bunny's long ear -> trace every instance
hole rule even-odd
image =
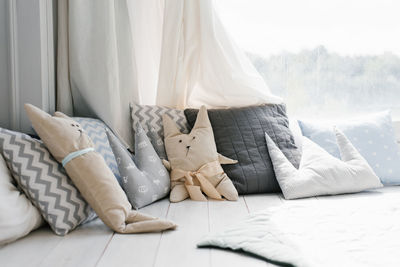
[[[63,113],[58,111],[57,110],[54,114],[55,117],[58,117],[70,120],[71,120],[73,119]]]
[[[194,125],[193,129],[202,128],[211,128],[211,124],[209,119],[207,110],[205,106],[202,106],[199,111],[197,117],[196,121]]]
[[[47,113],[36,107],[30,104],[26,103],[25,105],[24,103],[24,107],[30,120],[31,120],[32,124],[38,123],[42,123],[42,121],[47,119],[52,116]]]
[[[166,138],[177,135],[181,134],[180,130],[177,127],[175,122],[168,116],[164,114],[162,117],[163,120],[164,136]]]

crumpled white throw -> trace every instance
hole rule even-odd
[[[328,267],[349,266],[355,267],[360,266],[400,266],[400,187],[392,187],[358,194],[315,198],[298,201],[287,201],[282,206],[253,214],[242,222],[235,225],[220,233],[209,235],[199,242],[197,246],[214,246],[253,253],[266,259],[288,263],[298,266]]]

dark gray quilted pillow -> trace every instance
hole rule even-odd
[[[261,193],[279,192],[280,188],[276,180],[272,164],[267,149],[265,138],[265,132],[272,138],[291,163],[297,168],[299,164],[301,156],[299,150],[295,144],[293,136],[289,128],[289,124],[286,112],[286,108],[284,104],[267,104],[269,105],[253,106],[240,108],[220,109],[209,109],[208,113],[213,129],[218,152],[223,155],[239,161],[239,164],[229,165],[222,165],[226,173],[232,181],[240,194]],[[198,110],[194,109],[186,109],[185,113],[189,124],[192,128],[196,119]]]

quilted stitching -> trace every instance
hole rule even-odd
[[[240,163],[233,165],[224,165],[223,167],[226,173],[231,179],[240,194],[275,192],[281,191],[276,180],[271,160],[267,148],[265,140],[265,131],[275,141],[278,146],[293,165],[297,168],[299,164],[301,155],[294,142],[294,138],[289,128],[289,123],[286,113],[285,105],[281,104],[277,105],[266,105],[238,108],[208,110],[209,117],[212,124],[218,152],[230,158],[237,159]],[[193,126],[197,116],[197,110],[191,109],[187,109],[185,112],[189,125]]]

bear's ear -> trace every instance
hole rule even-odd
[[[173,136],[180,135],[181,133],[179,129],[177,127],[175,122],[168,116],[164,114],[162,117],[163,121],[164,134],[164,138],[167,138]]]
[[[202,106],[199,111],[197,117],[196,121],[194,125],[193,130],[199,128],[211,128],[211,123],[210,123],[207,110],[205,106]]]

